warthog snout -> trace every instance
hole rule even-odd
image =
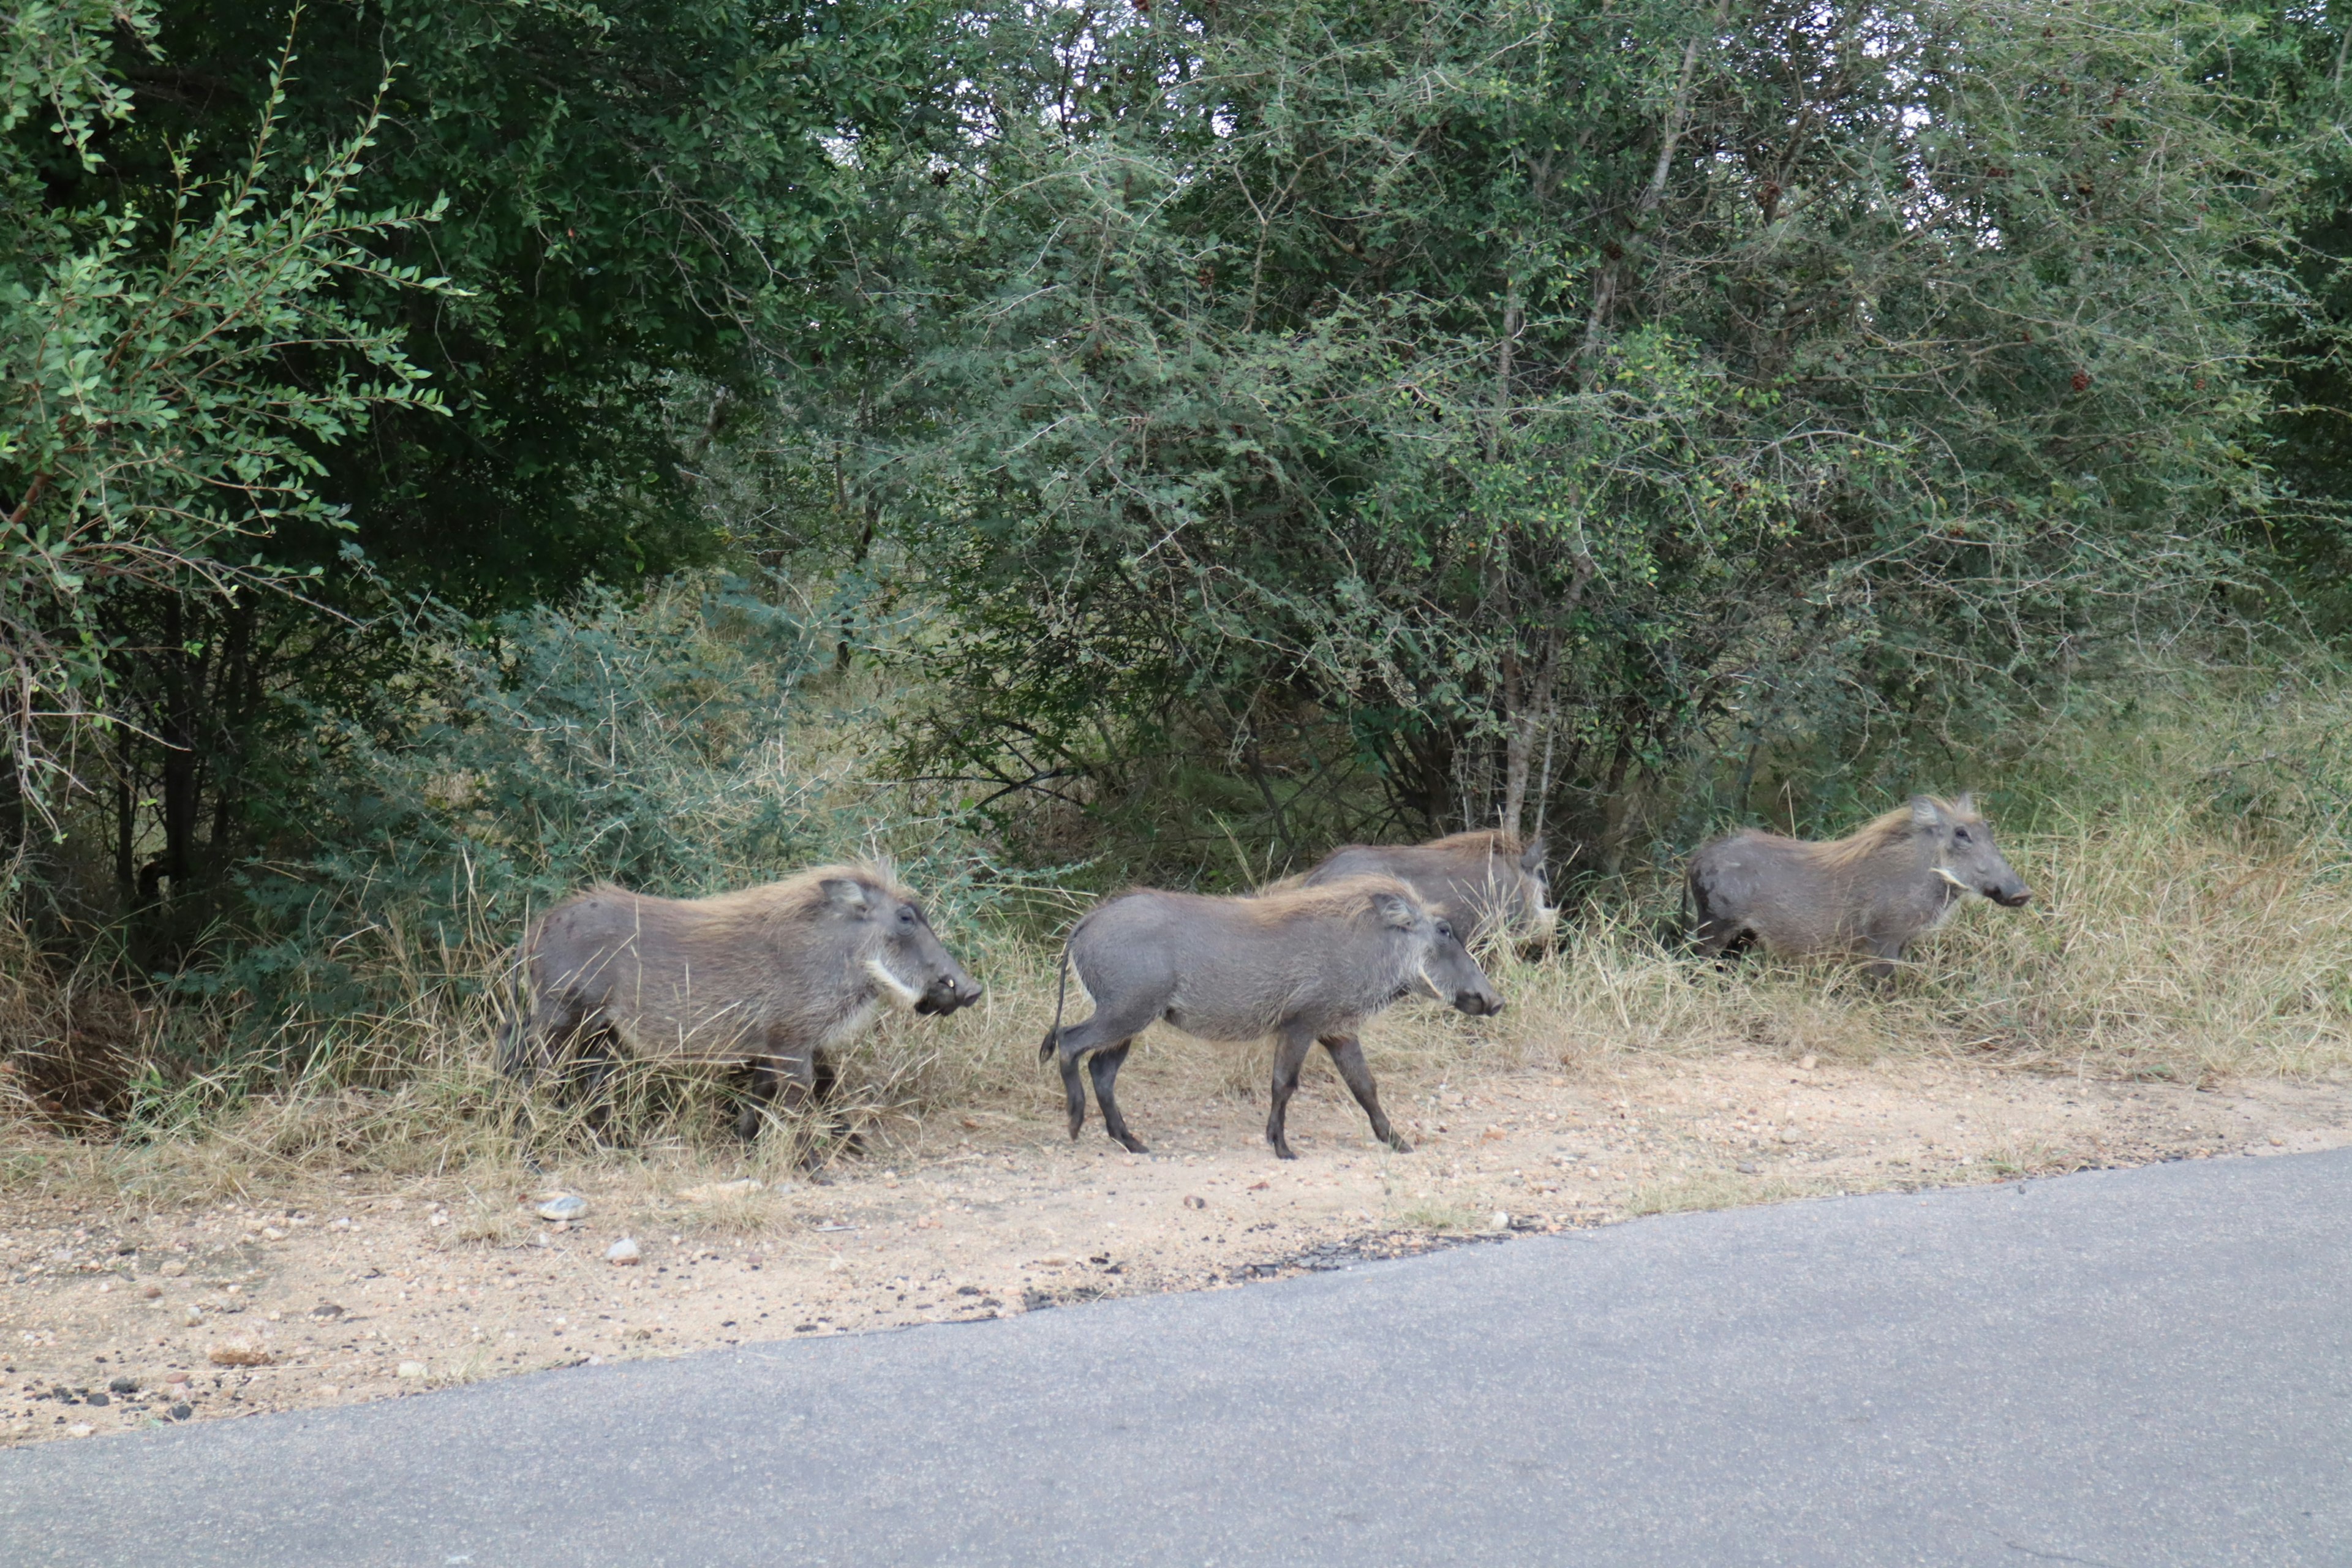
[[[981,984],[960,969],[936,977],[925,990],[913,1010],[921,1015],[944,1016],[977,1002],[983,992]]]
[[[1463,990],[1455,993],[1452,1002],[1457,1010],[1470,1016],[1494,1016],[1504,1011],[1506,1004],[1500,996],[1491,991]]]

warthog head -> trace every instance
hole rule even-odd
[[[1977,808],[1970,795],[1964,794],[1947,805],[1928,796],[1916,796],[1910,804],[1914,820],[1923,833],[1934,833],[1937,841],[1933,868],[1937,874],[1963,891],[1979,893],[2005,907],[2023,907],[2032,898],[2031,891],[2000,852],[1990,825]]]
[[[1452,924],[1414,900],[1389,893],[1377,894],[1375,903],[1388,925],[1399,931],[1412,949],[1412,962],[1407,974],[1425,986],[1430,996],[1472,1016],[1497,1015],[1506,1005]]]
[[[979,1000],[982,987],[948,953],[917,904],[890,895],[873,884],[843,877],[827,879],[821,886],[833,918],[857,925],[864,969],[882,995],[919,1014],[946,1015]]]

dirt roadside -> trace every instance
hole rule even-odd
[[[827,1184],[749,1190],[607,1165],[528,1193],[472,1191],[459,1182],[321,1181],[254,1203],[142,1215],[99,1205],[13,1200],[0,1213],[0,1445],[397,1395],[511,1373],[751,1342],[999,1316],[1120,1294],[1218,1288],[1503,1233],[1608,1223],[1646,1213],[1885,1189],[1961,1184],[2169,1159],[2296,1152],[2352,1143],[2352,1088],[2336,1084],[2117,1085],[1915,1061],[1859,1068],[1732,1057],[1689,1060],[1617,1058],[1568,1074],[1494,1077],[1403,1097],[1391,1107],[1416,1152],[1397,1156],[1370,1143],[1357,1109],[1319,1062],[1290,1113],[1298,1162],[1277,1163],[1260,1141],[1258,1108],[1135,1062],[1120,1088],[1150,1157],[1118,1152],[1093,1122],[1073,1145],[1046,1117],[967,1116],[939,1148],[843,1163]],[[586,1198],[585,1217],[562,1226],[539,1220],[527,1202],[557,1186]],[[642,1254],[631,1267],[604,1260],[625,1236]]]

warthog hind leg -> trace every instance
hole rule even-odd
[[[582,1025],[566,1031],[559,1058],[563,1064],[559,1082],[561,1098],[568,1106],[585,1106],[584,1121],[591,1135],[600,1144],[605,1141],[611,1120],[611,1080],[618,1064],[618,1041],[608,1025]]]
[[[1410,1144],[1393,1130],[1379,1101],[1377,1088],[1364,1058],[1360,1040],[1350,1034],[1322,1037],[1320,1043],[1325,1047],[1344,1082],[1368,1118],[1374,1136],[1398,1152],[1411,1152]]]
[[[1122,1061],[1126,1046],[1157,1016],[1160,1006],[1157,998],[1145,997],[1116,1009],[1100,1005],[1093,1015],[1081,1023],[1064,1027],[1047,1036],[1044,1051],[1049,1058],[1056,1056],[1066,1089],[1071,1139],[1076,1140],[1084,1125],[1086,1102],[1080,1059],[1091,1052],[1119,1050]]]
[[[769,1058],[761,1058],[751,1062],[744,1100],[737,1118],[736,1131],[739,1138],[747,1142],[756,1140],[765,1110],[775,1098],[783,1078]]]
[[[1701,956],[1717,961],[1718,968],[1727,968],[1744,955],[1753,944],[1754,935],[1739,921],[1710,920],[1699,924],[1692,945]]]
[[[1304,1061],[1316,1042],[1314,1032],[1291,1026],[1279,1033],[1273,1067],[1271,1105],[1265,1134],[1279,1159],[1287,1160],[1296,1158],[1286,1139],[1286,1108],[1297,1089]]]
[[[1108,1134],[1129,1152],[1136,1153],[1149,1152],[1146,1146],[1131,1134],[1118,1106],[1115,1096],[1116,1078],[1133,1043],[1129,1040],[1095,1052],[1088,1063],[1097,1100],[1101,1109]]]
[[[819,1106],[829,1106],[834,1100],[838,1082],[836,1065],[830,1052],[820,1047],[813,1050],[811,1061],[814,1099]],[[829,1125],[845,1151],[854,1154],[862,1154],[864,1151],[862,1136],[851,1124],[846,1117],[836,1111],[829,1119]]]
[[[1873,984],[1881,988],[1888,986],[1905,965],[1904,956],[1905,942],[1902,939],[1879,939],[1867,943],[1864,950],[1871,955],[1864,966],[1864,974]]]

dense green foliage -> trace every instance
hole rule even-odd
[[[262,75],[251,137],[218,174],[205,174],[175,149],[154,184],[136,194],[59,197],[74,174],[101,168],[104,134],[129,116],[131,99],[101,69],[110,8],[34,6],[18,13],[2,126],[14,132],[50,118],[50,140],[0,136],[0,185],[7,195],[0,244],[0,374],[6,384],[0,437],[0,632],[11,816],[57,808],[88,718],[107,715],[121,662],[110,613],[137,595],[231,605],[298,591],[264,549],[273,532],[300,523],[331,534],[348,523],[316,493],[317,448],[394,409],[429,419],[441,406],[392,329],[352,303],[367,293],[437,295],[443,285],[373,250],[437,216],[437,208],[355,209],[352,189],[381,122],[370,103],[294,170],[281,114],[283,69]],[[120,19],[133,39],[152,37],[152,19],[141,8]]]
[[[920,6],[509,4],[141,4],[25,5],[12,14],[6,135],[12,417],[0,489],[10,527],[9,641],[26,655],[13,700],[17,799],[54,813],[65,777],[110,792],[113,903],[155,910],[168,882],[184,935],[241,857],[275,845],[306,709],[368,710],[407,658],[391,606],[425,591],[480,614],[560,597],[588,579],[631,584],[712,555],[719,543],[682,469],[780,359],[824,350],[803,295],[804,266],[857,191],[834,145],[865,121],[916,123],[934,76],[936,16]],[[700,430],[682,427],[673,396],[682,385],[723,393]],[[290,48],[288,70],[256,66]]]
[[[1586,869],[1616,874],[1744,814],[1817,826],[1896,790],[1977,783],[2046,715],[2121,679],[2149,650],[2342,624],[2352,195],[2340,15],[2138,0],[1939,0],[1895,10],[1761,0],[1275,0],[1119,6],[393,0],[237,6],[188,0],[37,0],[0,18],[1,615],[9,761],[0,833],[58,933],[121,919],[146,968],[213,954],[215,984],[316,1007],[358,980],[321,956],[362,931],[508,934],[530,901],[590,875],[688,889],[856,837],[838,815],[743,799],[812,689],[864,658],[893,669],[890,812],[990,821],[1013,857],[1212,879],[1299,861],[1337,840],[1499,822],[1567,837]]]
[[[1803,774],[1807,808],[1966,767],[1978,732],[2260,571],[2243,548],[2274,487],[2250,448],[2269,405],[2262,324],[2300,296],[2289,253],[2305,143],[2216,68],[2258,20],[2136,5],[1975,4],[1908,7],[1687,4],[1340,5],[1299,1],[1071,25],[1000,68],[979,145],[932,228],[906,227],[903,296],[940,321],[875,444],[877,483],[901,485],[912,554],[941,570],[960,622],[938,665],[954,689],[913,755],[954,775],[1098,793],[1155,748],[1223,750],[1265,790],[1264,827],[1305,847],[1360,826],[1316,794],[1371,772],[1400,829],[1565,821],[1614,869],[1641,826],[1679,837]]]

